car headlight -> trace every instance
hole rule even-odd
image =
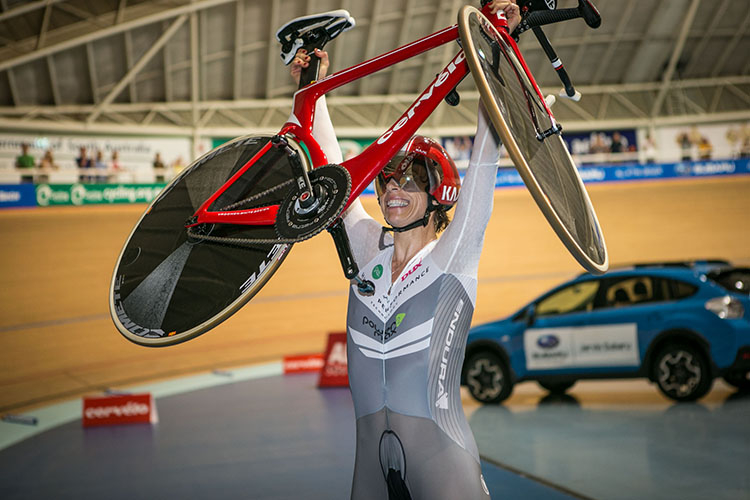
[[[723,319],[733,319],[742,318],[744,314],[744,309],[740,301],[730,296],[725,296],[721,297],[717,297],[709,300],[705,303],[705,308]]]

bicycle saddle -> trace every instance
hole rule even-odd
[[[325,44],[343,32],[355,27],[355,19],[345,10],[335,10],[323,13],[295,18],[284,25],[277,31],[276,38],[282,45],[281,56],[287,66],[291,63],[297,51],[301,48],[311,49],[316,47],[322,49]]]

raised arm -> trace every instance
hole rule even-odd
[[[343,218],[350,242],[353,256],[359,265],[363,265],[371,260],[378,253],[382,226],[365,211],[359,199],[355,199],[347,209]],[[330,162],[339,164],[343,162],[343,158],[326,104],[324,96],[317,102],[313,127],[313,134],[316,140],[320,145]],[[291,75],[299,84],[301,69],[309,64],[310,56],[302,50],[297,53],[291,65]],[[325,77],[329,65],[329,61],[327,52],[316,49],[316,55],[321,59],[320,66],[319,78]]]
[[[448,272],[476,276],[486,227],[493,207],[495,181],[499,157],[498,149],[499,141],[492,128],[482,105],[480,105],[477,128],[469,166],[463,180],[453,219],[444,233],[440,238],[433,253],[436,262]]]

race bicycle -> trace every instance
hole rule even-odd
[[[561,95],[576,100],[580,98],[540,27],[545,24],[582,17],[591,28],[599,26],[600,17],[590,0],[579,0],[576,8],[556,9],[552,0],[519,0],[523,20],[513,35],[508,32],[504,14],[464,6],[459,12],[457,24],[317,81],[317,66],[313,64],[303,72],[290,119],[276,135],[249,135],[235,139],[203,155],[178,175],[148,207],[129,236],[117,260],[110,287],[109,308],[117,329],[129,340],[144,346],[164,346],[186,341],[208,331],[242,307],[265,285],[295,244],[327,230],[333,237],[346,278],[356,281],[361,294],[372,293],[372,284],[359,278],[341,216],[443,100],[455,106],[460,100],[455,87],[471,72],[494,127],[536,203],[574,258],[587,270],[600,274],[609,267],[605,242],[585,188],[561,136],[561,130],[512,37],[532,29],[566,87]],[[437,47],[458,40],[461,49],[393,125],[360,154],[339,164],[331,164],[311,133],[316,100],[332,90]],[[277,32],[285,61],[289,64],[300,47],[311,53],[355,24],[345,10],[294,19]]]

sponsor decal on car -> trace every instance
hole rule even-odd
[[[524,333],[524,346],[527,369],[534,370],[579,367],[608,366],[640,366],[640,360],[637,336],[637,325],[633,323],[594,326],[527,329]]]
[[[553,348],[559,345],[560,341],[558,337],[550,334],[551,335],[543,335],[537,339],[537,345],[544,349]]]

